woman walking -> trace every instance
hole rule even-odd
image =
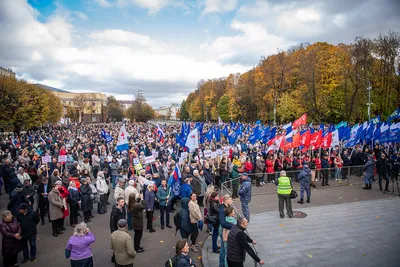
[[[89,229],[86,224],[82,222],[75,227],[74,231],[73,236],[71,236],[66,246],[66,256],[70,258],[71,267],[93,267],[93,260],[92,256],[93,256],[90,245],[95,242],[95,237]]]

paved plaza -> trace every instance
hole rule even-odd
[[[395,197],[388,199],[365,201],[334,205],[295,209],[307,213],[307,217],[302,219],[296,218],[291,219],[287,217],[280,219],[276,211],[252,215],[248,230],[251,237],[257,241],[257,249],[261,259],[266,261],[265,266],[275,266],[279,267],[300,266],[308,267],[317,266],[354,266],[366,267],[370,266],[391,267],[399,266],[400,262],[399,246],[400,228],[400,220],[399,216],[400,206],[400,198]],[[211,249],[211,238],[208,238],[203,248],[203,261],[204,267],[211,267],[218,266],[218,255],[213,253]],[[254,261],[247,255],[246,266],[254,266]]]

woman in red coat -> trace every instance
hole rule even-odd
[[[247,157],[244,168],[246,173],[250,173],[253,172],[253,164],[251,162],[249,157]]]
[[[314,163],[315,163],[316,174],[315,179],[316,177],[315,181],[318,181],[318,179],[320,175],[321,163],[322,165],[321,160],[321,159],[318,153],[315,154],[315,159]]]
[[[60,230],[66,230],[64,226],[64,221],[67,216],[69,216],[68,201],[67,201],[69,194],[69,192],[67,188],[63,186],[62,185],[59,189],[60,194],[63,200],[64,206],[63,212],[63,216],[61,220],[59,220],[63,222],[61,223],[60,224]]]
[[[269,183],[274,182],[274,164],[275,164],[274,160],[274,156],[271,154],[269,154],[267,159],[266,162],[267,180]]]

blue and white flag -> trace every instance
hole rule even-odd
[[[388,121],[389,121],[399,118],[400,118],[400,108],[398,108],[389,116]]]
[[[101,133],[102,138],[104,138],[106,142],[107,143],[108,143],[114,140],[112,136],[102,128]]]
[[[129,150],[128,137],[130,136],[127,132],[125,128],[125,127],[124,123],[121,128],[118,136],[118,140],[116,150],[118,151]]]

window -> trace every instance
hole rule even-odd
[[[95,106],[97,104],[94,102],[93,101],[92,106]]]

